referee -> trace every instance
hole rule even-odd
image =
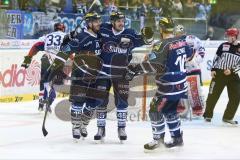
[[[222,120],[227,123],[232,124],[238,124],[238,122],[237,121],[233,121],[234,116],[236,112],[240,102],[240,79],[238,75],[234,73],[233,74],[233,70],[240,62],[240,44],[237,40],[239,34],[239,30],[236,28],[229,28],[225,33],[226,37],[227,35],[228,42],[225,42],[220,45],[217,50],[216,55],[213,61],[213,66],[211,72],[212,79],[210,85],[209,92],[206,103],[206,108],[203,116],[206,122],[211,122],[211,118],[213,117],[213,111],[218,100],[225,86],[227,86],[227,91],[229,99],[229,101],[225,110]]]

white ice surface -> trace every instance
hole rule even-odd
[[[223,125],[221,121],[222,115],[225,109],[228,100],[226,90],[225,90],[216,106],[212,124],[208,124],[201,119],[190,121],[182,121],[182,129],[184,133],[184,146],[178,149],[169,150],[171,149],[160,148],[154,152],[150,153],[145,153],[143,147],[144,144],[152,140],[151,126],[149,122],[127,122],[127,129],[128,139],[124,144],[120,144],[117,135],[117,122],[110,120],[107,121],[106,135],[105,142],[101,144],[96,144],[93,139],[93,137],[97,130],[96,125],[96,120],[93,120],[88,127],[89,136],[84,140],[80,140],[77,144],[73,142],[71,134],[71,126],[70,122],[64,122],[58,119],[54,114],[54,113],[47,117],[46,127],[49,133],[47,137],[43,137],[41,129],[43,114],[40,114],[37,110],[37,101],[21,103],[4,104],[0,103],[0,159],[103,159],[120,159],[134,159],[138,160],[145,159],[204,159],[240,159],[240,127],[231,127]],[[240,121],[239,110],[234,119]],[[208,88],[204,86],[204,93],[208,94]],[[169,139],[169,135],[167,135],[167,139]]]

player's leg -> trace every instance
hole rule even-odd
[[[149,150],[153,150],[157,148],[162,144],[164,143],[165,129],[165,120],[160,108],[164,107],[165,103],[166,103],[165,99],[160,98],[158,97],[154,97],[151,102],[150,105],[149,115],[151,123],[153,136],[153,141],[150,142],[144,145],[144,149]]]
[[[229,75],[232,77],[227,77],[230,79],[228,84],[227,85],[227,89],[229,100],[229,101],[225,110],[223,117],[223,121],[227,123],[233,124],[237,124],[237,121],[233,121],[232,119],[233,119],[238,108],[240,101],[240,82],[239,78],[235,75]]]
[[[71,115],[72,131],[72,135],[74,139],[80,139],[81,135],[81,128],[83,128],[83,123],[82,121],[83,109],[86,113],[89,109],[83,108],[86,107],[86,97],[80,95],[86,95],[87,89],[87,84],[82,81],[72,81],[72,84],[70,88],[70,94],[69,101],[72,102],[71,107]],[[87,136],[87,132],[86,129],[83,129],[84,132],[82,136],[85,137]],[[72,76],[76,76],[77,72],[73,72]],[[86,128],[85,126],[84,128]]]
[[[116,114],[118,123],[118,136],[120,140],[125,140],[127,139],[127,135],[125,130],[126,126],[127,114],[128,103],[129,89],[129,81],[121,80],[123,81],[113,81],[113,89],[114,93],[115,103],[117,110]]]
[[[163,108],[162,111],[166,120],[166,123],[169,129],[172,140],[171,142],[165,143],[165,146],[169,148],[171,148],[177,146],[181,146],[183,145],[183,141],[182,132],[180,128],[181,124],[180,116],[178,115],[177,110],[177,106],[179,102],[179,100],[167,100],[166,103]]]
[[[218,73],[217,71],[216,77],[212,79],[210,84],[208,96],[206,102],[206,108],[204,113],[203,116],[204,117],[206,121],[210,122],[212,117],[213,117],[213,112],[216,104],[226,84],[226,77],[219,71]]]
[[[43,111],[44,103],[44,83],[46,82],[45,75],[46,74],[48,69],[50,65],[49,59],[48,59],[47,55],[44,54],[41,58],[41,75],[40,84],[39,99],[39,105],[38,109],[39,111]]]
[[[201,87],[199,74],[201,74],[197,71],[187,77],[188,87],[188,99],[190,107],[192,107],[192,112],[193,116],[201,116],[203,113],[204,105],[205,107],[204,101],[204,97],[202,93]]]
[[[111,80],[105,79],[98,79],[96,83],[96,89],[101,91],[105,91],[106,92],[105,96],[106,97],[101,99],[103,100],[98,100],[99,103],[96,106],[96,111],[97,125],[98,129],[97,133],[94,137],[94,140],[100,140],[105,137],[105,130],[107,114],[107,107],[109,99],[109,93],[111,86]]]

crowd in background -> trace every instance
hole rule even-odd
[[[147,16],[151,17],[160,16],[185,17],[190,18],[196,18],[206,20],[209,15],[211,11],[211,7],[210,0],[98,0],[95,4],[92,9],[100,14],[105,15],[110,13],[115,10],[120,10],[122,11],[132,18],[136,19],[142,16]],[[93,0],[11,0],[10,2],[11,4],[9,9],[18,9],[30,11],[56,12],[61,13],[86,13],[88,8],[91,4]]]
[[[214,36],[213,32],[217,31],[222,32],[219,28],[225,29],[233,26],[236,22],[237,18],[232,16],[232,13],[226,12],[223,10],[226,8],[231,11],[238,12],[238,16],[240,14],[237,5],[240,1],[232,0],[233,1],[219,0],[96,0],[94,5],[90,11],[95,11],[102,15],[109,15],[113,11],[119,10],[125,13],[126,17],[131,19],[133,27],[138,30],[135,26],[140,26],[140,28],[147,24],[153,26],[156,30],[158,26],[157,24],[159,17],[164,16],[168,16],[179,19],[183,20],[186,25],[185,27],[187,28],[204,30],[204,37],[209,37],[212,39]],[[10,0],[10,4],[8,9],[18,9],[23,10],[27,12],[31,12],[38,11],[48,13],[70,13],[85,14],[88,10],[94,0]],[[196,31],[191,30],[190,32],[202,34],[202,32]],[[192,24],[199,21],[204,24]],[[190,19],[192,22],[186,22],[186,19]],[[222,37],[215,37],[216,40]],[[138,22],[136,24],[134,27],[134,22]],[[214,1],[219,3],[211,3]]]

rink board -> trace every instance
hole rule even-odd
[[[32,62],[30,66],[27,70],[21,67],[21,63],[23,62],[24,57],[28,52],[31,47],[37,40],[0,40],[0,52],[1,56],[0,63],[0,102],[6,103],[9,102],[13,102],[28,101],[38,99],[39,84],[40,78],[40,59],[43,53],[41,52],[34,57]],[[216,50],[218,46],[221,42],[217,41],[206,41],[205,44],[206,50],[206,54],[204,62],[202,64],[202,76],[204,84],[208,84],[210,80],[210,70],[213,58],[215,54]],[[151,48],[148,46],[143,47],[137,48],[134,51],[133,61],[139,61],[143,58],[143,54],[147,54]]]

